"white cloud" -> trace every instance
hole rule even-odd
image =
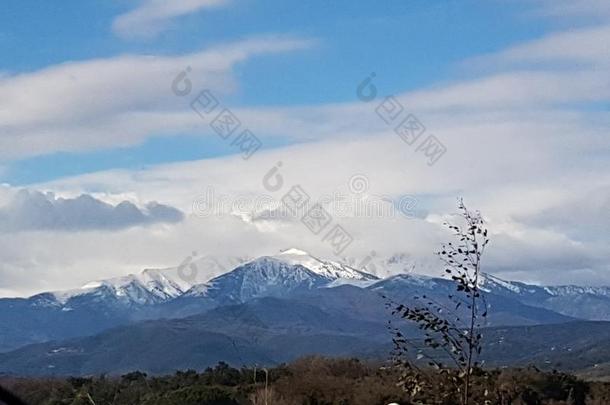
[[[168,28],[172,20],[179,17],[198,12],[205,9],[211,9],[220,7],[229,3],[229,0],[174,0],[170,1],[162,0],[141,0],[139,6],[132,10],[117,17],[113,22],[112,29],[118,35],[125,38],[148,38],[153,37]]]
[[[346,256],[361,258],[375,251],[379,257],[399,252],[409,253],[417,262],[417,271],[438,275],[439,267],[432,251],[450,236],[433,217],[455,212],[455,197],[463,195],[470,207],[483,210],[493,234],[485,269],[530,281],[553,283],[609,283],[606,260],[610,255],[603,232],[596,232],[584,239],[563,228],[552,226],[552,222],[535,222],[549,217],[547,212],[570,201],[573,197],[610,183],[610,175],[591,169],[596,165],[584,156],[579,160],[569,151],[579,134],[569,132],[561,139],[554,139],[555,131],[564,131],[561,126],[531,125],[523,127],[513,122],[453,126],[448,122],[433,121],[428,124],[448,145],[448,153],[434,166],[429,168],[424,157],[393,134],[356,139],[330,140],[259,152],[247,161],[235,156],[193,162],[168,164],[137,171],[115,170],[63,179],[36,186],[42,190],[52,190],[67,198],[86,192],[98,199],[115,204],[127,198],[140,206],[142,201],[161,201],[184,211],[187,217],[182,223],[153,225],[109,233],[94,231],[83,233],[40,231],[9,233],[0,236],[0,256],[3,260],[1,288],[24,294],[42,290],[75,287],[89,280],[115,276],[149,267],[175,266],[194,250],[201,254],[257,256],[296,246],[323,256],[333,257],[330,246],[296,219],[285,221],[249,221],[250,201],[277,201],[293,185],[299,184],[315,200],[332,195],[357,200],[377,196],[415,195],[418,208],[430,213],[430,217],[409,219],[401,216],[359,216],[328,203],[327,208],[336,222],[353,235],[355,241],[345,252]],[[225,210],[215,215],[200,217],[193,215],[193,202],[201,197],[208,187],[213,187],[217,198],[223,195],[236,204],[224,204]],[[270,192],[263,187],[262,178],[279,160],[283,163],[280,171],[286,184],[279,192]],[[349,179],[356,173],[367,175],[369,187],[364,194],[354,195],[349,188]],[[571,167],[566,171],[564,155],[570,157]]]
[[[139,171],[114,170],[58,180],[36,187],[69,196],[86,192],[106,202],[120,202],[127,196],[136,201],[161,201],[184,211],[189,217],[178,225],[156,225],[151,230],[133,229],[118,231],[110,238],[94,231],[81,235],[28,232],[0,237],[0,256],[4,261],[0,289],[15,291],[73,286],[78,282],[112,276],[152,266],[177,265],[189,252],[248,255],[271,253],[295,245],[323,256],[331,255],[329,246],[298,221],[251,221],[252,216],[237,214],[230,204],[224,215],[201,218],[191,215],[193,203],[209,187],[233,200],[265,194],[277,199],[283,192],[269,193],[262,186],[263,175],[280,160],[287,187],[298,183],[315,199],[337,192],[349,195],[347,184],[352,175],[363,172],[369,179],[369,194],[389,196],[414,195],[427,218],[341,216],[329,207],[336,220],[355,237],[348,254],[361,257],[375,250],[380,256],[405,250],[418,260],[418,271],[440,274],[432,252],[447,236],[437,220],[454,211],[455,197],[462,195],[471,207],[480,209],[487,216],[493,236],[485,268],[528,281],[551,283],[610,283],[605,212],[608,197],[601,192],[610,188],[608,118],[600,104],[610,101],[610,58],[604,50],[610,30],[604,25],[557,33],[478,59],[485,69],[474,71],[465,79],[397,95],[405,110],[413,113],[447,146],[447,154],[430,168],[423,155],[404,143],[374,112],[377,103],[350,103],[285,108],[273,106],[231,109],[256,134],[311,142],[272,150],[262,150],[245,162],[237,156],[163,165]],[[5,139],[0,151],[12,150],[13,157],[64,149],[77,150],[136,143],[160,131],[171,134],[190,127],[208,131],[183,100],[179,100],[168,90],[172,79],[187,64],[202,75],[194,87],[210,86],[215,92],[230,91],[236,86],[229,72],[233,64],[259,52],[288,50],[305,46],[304,42],[270,40],[235,44],[184,57],[160,58],[125,57],[56,67],[26,76],[37,85],[16,75],[0,80],[0,88],[14,100],[0,107],[0,122],[7,122],[4,128],[22,136]],[[97,78],[98,69],[109,70],[111,80]],[[79,79],[79,85],[71,85],[73,71]],[[119,89],[127,89],[123,98],[115,97]],[[162,89],[149,83],[167,83]],[[90,102],[92,93],[103,96]],[[30,96],[39,90],[41,99]]]
[[[494,67],[506,69],[512,67],[527,64],[536,66],[541,65],[547,70],[571,71],[575,68],[600,67],[607,69],[610,64],[609,42],[610,38],[610,26],[607,23],[590,27],[575,28],[565,31],[561,31],[549,34],[542,38],[519,44],[497,53],[472,59],[469,63],[476,62],[484,66],[490,64]]]
[[[235,90],[237,85],[232,77],[232,67],[255,55],[282,52],[305,48],[311,45],[310,41],[295,38],[263,37],[229,44],[190,54],[175,56],[150,56],[128,55],[78,62],[69,62],[34,72],[0,78],[0,158],[13,159],[61,151],[78,151],[134,145],[150,136],[175,133],[196,128],[201,121],[189,108],[188,103],[203,88],[210,89],[219,96]],[[172,91],[173,80],[189,66],[191,70],[188,78],[192,84],[192,94],[188,97],[178,97]]]
[[[604,260],[610,253],[600,242],[606,237],[603,233],[594,233],[594,240],[584,240],[565,230],[527,221],[522,216],[536,218],[548,210],[569,200],[571,195],[586,194],[588,190],[610,182],[610,176],[592,171],[585,154],[580,160],[571,155],[570,149],[580,134],[565,131],[565,127],[514,123],[463,125],[439,122],[439,134],[448,146],[448,153],[434,166],[429,168],[423,155],[416,153],[394,134],[356,139],[329,140],[258,153],[246,162],[236,156],[195,162],[170,164],[136,172],[121,170],[91,174],[44,184],[41,188],[57,190],[62,193],[103,190],[110,194],[130,190],[141,199],[164,201],[187,212],[190,233],[184,233],[184,227],[169,229],[165,239],[172,251],[216,253],[225,249],[234,254],[250,256],[269,253],[291,246],[304,248],[322,256],[332,256],[329,246],[297,220],[283,221],[250,221],[252,206],[246,202],[267,201],[270,207],[293,185],[299,184],[314,200],[333,195],[354,200],[378,196],[397,197],[406,194],[417,197],[417,208],[430,213],[431,217],[410,219],[400,216],[359,216],[328,203],[327,208],[337,222],[347,229],[356,239],[345,254],[361,258],[374,250],[381,256],[401,252],[410,253],[419,263],[417,270],[439,275],[438,265],[432,253],[438,244],[450,237],[432,217],[455,211],[455,197],[463,195],[472,208],[482,209],[494,233],[487,264],[489,270],[510,274],[520,271],[519,276],[530,281],[553,283],[609,283]],[[230,203],[223,204],[225,211],[203,218],[192,215],[194,203],[209,187],[213,188],[217,199],[224,195]],[[281,172],[286,184],[280,192],[269,192],[263,187],[262,178],[279,160],[283,163]],[[349,180],[355,173],[365,173],[370,187],[365,195],[353,195],[348,186]],[[140,238],[122,241],[124,248],[139,250]],[[571,272],[582,267],[592,272],[578,279]],[[564,155],[570,157],[572,165],[566,172]],[[565,132],[565,136],[555,139],[556,131]],[[437,121],[430,124],[435,130]]]
[[[517,218],[525,223],[549,230],[561,232],[575,239],[591,242],[600,242],[599,237],[605,233],[610,227],[610,185],[592,188],[584,193],[578,193],[570,195],[566,195],[564,199],[535,214],[521,214]]]

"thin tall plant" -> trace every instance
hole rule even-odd
[[[449,304],[440,302],[424,295],[414,297],[415,304],[403,304],[388,300],[388,306],[393,314],[402,319],[414,322],[424,334],[423,345],[418,345],[418,340],[408,338],[397,328],[390,323],[394,346],[395,365],[402,370],[400,383],[414,398],[424,390],[449,386],[459,395],[460,403],[466,405],[470,403],[473,371],[480,366],[478,359],[482,348],[482,336],[480,330],[487,318],[487,304],[480,288],[482,271],[481,264],[484,251],[489,242],[488,233],[480,212],[468,210],[460,198],[458,206],[462,224],[444,223],[452,232],[457,241],[443,244],[437,254],[444,265],[444,271],[455,284],[456,293],[447,295]],[[446,378],[440,380],[436,378],[434,382],[429,378],[431,369]],[[425,360],[430,368],[424,369],[418,366],[419,360]],[[414,361],[409,354],[414,351],[417,353]],[[453,393],[444,392],[445,399]]]

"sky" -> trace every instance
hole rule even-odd
[[[610,3],[606,0],[396,0],[378,1],[208,0],[107,0],[47,2],[7,1],[0,16],[0,213],[0,296],[24,296],[42,291],[79,287],[86,282],[156,268],[176,266],[188,255],[259,256],[295,246],[327,258],[354,261],[372,255],[379,258],[401,253],[411,258],[417,272],[439,276],[443,270],[433,252],[451,236],[442,223],[455,220],[458,197],[485,216],[492,240],[485,257],[485,270],[505,278],[541,284],[610,285],[610,139],[607,135],[610,104]],[[308,202],[294,209],[296,194]]]

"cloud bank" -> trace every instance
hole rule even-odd
[[[64,198],[58,197],[52,193],[43,193],[36,190],[19,190],[8,204],[0,208],[0,229],[4,232],[36,231],[38,230],[53,231],[115,230],[158,223],[176,223],[181,221],[184,217],[182,212],[172,207],[154,202],[147,203],[142,210],[129,201],[123,201],[116,205],[106,203],[87,194],[83,194],[75,198]]]
[[[404,251],[417,261],[416,271],[436,275],[440,273],[433,250],[450,236],[441,225],[454,214],[456,197],[463,196],[469,207],[482,210],[493,234],[485,262],[486,270],[508,278],[551,284],[610,284],[610,248],[607,242],[610,193],[610,148],[608,106],[610,99],[610,18],[606,1],[574,1],[533,1],[545,15],[585,16],[596,24],[577,25],[461,64],[463,78],[395,95],[397,100],[447,146],[447,153],[432,167],[424,156],[408,145],[374,112],[384,93],[373,103],[351,102],[293,107],[269,106],[231,108],[241,121],[261,137],[282,137],[296,144],[271,150],[262,149],[247,162],[236,156],[154,166],[140,170],[114,170],[66,178],[34,187],[64,195],[86,194],[115,208],[123,201],[162,201],[186,214],[183,221],[168,221],[173,209],[127,208],[120,221],[147,216],[164,218],[145,227],[99,228],[83,234],[61,224],[78,219],[62,219],[62,215],[39,216],[23,219],[11,229],[35,229],[39,231],[0,234],[0,290],[22,293],[76,286],[85,281],[136,272],[145,267],[176,266],[189,253],[254,256],[275,253],[283,248],[300,247],[322,257],[333,257],[330,247],[295,218],[275,215],[279,200],[292,185],[300,185],[315,200],[336,193],[364,199],[377,195],[416,197],[419,215],[414,218],[375,216],[336,215],[331,205],[324,206],[355,239],[346,256],[363,257],[374,251],[380,257]],[[125,56],[82,62],[71,62],[26,74],[0,77],[0,153],[6,160],[59,151],[91,150],[135,144],[158,134],[171,135],[185,130],[215,136],[170,88],[171,81],[187,66],[192,66],[194,88],[208,87],[220,95],[236,91],[238,84],[233,75],[234,66],[255,55],[308,48],[310,41],[272,37],[227,44],[196,53],[170,57]],[[244,196],[271,195],[276,201],[235,212],[229,203],[226,211],[202,218],[192,208],[209,187],[235,201]],[[15,218],[45,211],[49,196],[22,199],[9,214]],[[285,188],[272,194],[262,186],[263,177],[280,161]],[[355,174],[367,175],[368,188],[355,196],[348,183]],[[76,206],[97,206],[90,202],[73,200]],[[63,226],[64,233],[51,230]],[[80,212],[73,208],[64,215]]]
[[[194,97],[203,88],[209,89],[220,96],[236,90],[237,86],[232,74],[234,66],[256,55],[287,52],[312,46],[312,41],[296,38],[271,36],[254,38],[222,45],[194,53],[175,56],[124,55],[107,58],[65,63],[33,72],[0,77],[0,159],[5,161],[62,151],[71,152],[131,146],[138,144],[151,137],[188,132],[210,134],[197,115],[189,107],[190,100],[176,96],[172,90],[172,84],[179,74],[190,68],[190,81]]]

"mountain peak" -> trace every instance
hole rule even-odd
[[[145,269],[140,273],[89,282],[79,288],[70,290],[58,291],[51,293],[59,305],[65,305],[73,298],[91,294],[99,294],[104,290],[119,299],[139,304],[143,304],[152,303],[174,298],[184,293],[187,290],[181,286],[171,278],[166,275],[163,271],[155,269]]]
[[[297,248],[291,248],[280,252],[281,253],[270,258],[292,265],[300,265],[319,275],[331,280],[343,279],[346,280],[371,281],[378,280],[377,276],[361,271],[342,263],[334,261],[321,259],[312,255],[307,252]]]
[[[316,273],[302,265],[289,263],[276,257],[263,256],[242,265],[227,273],[221,275],[204,284],[195,286],[185,293],[185,297],[205,297],[218,300],[222,302],[244,302],[253,298],[265,296],[281,296],[299,290],[306,290],[321,287],[333,280]]]
[[[283,251],[274,256],[262,256],[248,262],[203,284],[197,285],[190,289],[184,296],[193,297],[197,296],[212,298],[226,296],[239,302],[243,302],[254,297],[266,295],[281,295],[295,290],[316,288],[326,286],[330,287],[346,283],[359,284],[378,281],[377,277],[368,273],[357,270],[342,263],[320,259],[300,249],[292,248]],[[229,295],[226,291],[232,291]]]
[[[289,249],[282,250],[279,255],[279,256],[286,255],[295,255],[308,256],[312,256],[307,252],[297,248],[287,248]]]

